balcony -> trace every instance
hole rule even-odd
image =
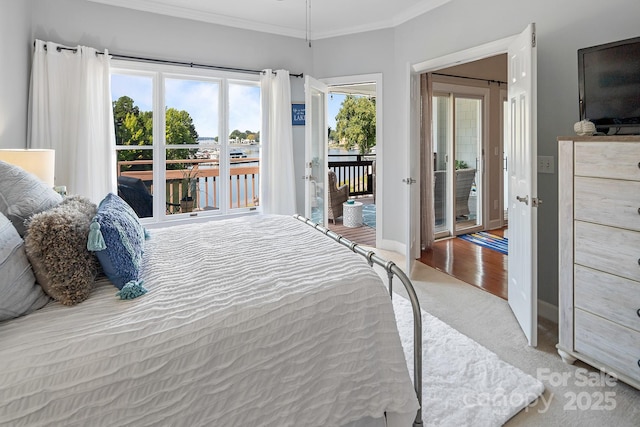
[[[182,213],[201,210],[213,210],[221,208],[221,189],[220,166],[217,159],[166,160],[167,165],[179,165],[180,168],[166,170],[166,180],[165,197],[168,214]],[[231,158],[228,188],[229,201],[227,208],[249,208],[259,206],[259,158]],[[118,161],[117,166],[118,176],[124,176],[137,178],[143,181],[153,195],[153,179],[152,160],[136,160],[134,161]],[[192,205],[185,203],[188,195],[193,199]]]
[[[349,183],[349,196],[374,195],[375,185],[374,179],[375,175],[375,155],[345,154],[330,154],[328,157],[328,167],[335,172],[337,179],[340,184]]]

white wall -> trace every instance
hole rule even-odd
[[[26,147],[26,143],[28,88],[30,64],[30,10],[31,0],[0,0],[0,148],[21,148]]]
[[[536,22],[538,40],[538,155],[557,156],[556,136],[573,134],[573,123],[578,120],[577,49],[589,46],[640,35],[638,20],[640,16],[640,3],[636,0],[585,1],[579,0],[542,0],[531,2],[504,0],[481,2],[474,0],[456,0],[396,28],[392,37],[385,32],[368,33],[369,41],[358,35],[321,40],[315,43],[313,73],[320,77],[353,73],[355,66],[362,73],[382,71],[385,91],[385,190],[384,228],[387,239],[404,241],[405,214],[402,208],[404,190],[399,182],[406,172],[405,163],[407,144],[406,122],[408,103],[406,96],[408,64],[414,64],[517,34],[531,22]],[[557,306],[558,281],[557,174],[538,174],[539,197],[545,201],[538,211],[539,229],[538,239],[539,243],[539,298]],[[374,56],[378,61],[369,58],[359,67],[358,61],[348,60],[343,55],[335,62],[333,52],[347,50],[354,52],[362,51],[365,57]],[[387,37],[395,42],[392,47],[379,39]],[[389,203],[393,206],[393,211],[385,206]]]

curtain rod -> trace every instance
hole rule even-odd
[[[189,62],[166,60],[133,56],[109,53],[112,58],[134,61],[139,61],[160,64],[184,66],[195,68],[213,69],[223,71],[242,72],[256,74],[260,74],[264,71],[260,70],[247,69],[232,67],[219,66]],[[68,50],[73,52],[77,52],[77,48],[57,46],[57,51]],[[290,73],[290,77],[295,77],[300,78],[305,77],[303,73],[296,74]],[[104,52],[97,51],[96,54],[104,54]],[[47,45],[45,44],[45,50],[47,49]]]
[[[484,81],[485,81],[489,83],[508,84],[507,82],[489,79],[478,78],[472,77],[453,75],[451,74],[439,73],[435,72],[430,74],[434,75],[438,75],[441,76],[458,78],[475,80]]]

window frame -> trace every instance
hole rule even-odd
[[[255,86],[260,90],[260,74],[224,71],[201,68],[190,68],[182,66],[113,59],[111,64],[110,79],[112,74],[150,77],[152,82],[153,144],[149,146],[136,146],[136,149],[153,150],[153,182],[154,194],[166,195],[166,150],[177,147],[166,142],[166,114],[155,114],[166,110],[165,92],[166,94],[165,79],[175,79],[214,82],[219,85],[218,104],[218,121],[219,171],[220,185],[218,197],[221,205],[214,210],[172,214],[166,214],[165,197],[153,197],[153,217],[140,218],[141,223],[149,225],[178,222],[194,222],[198,219],[226,218],[232,216],[262,213],[262,206],[235,207],[228,205],[230,189],[228,185],[223,185],[231,180],[231,172],[229,152],[230,114],[229,84],[237,84]],[[260,198],[264,176],[263,163],[263,143],[261,139],[259,143],[259,165],[257,195]],[[129,148],[119,148],[114,140],[115,158],[117,162],[117,152]],[[184,148],[194,148],[201,147],[202,143],[185,145]],[[262,114],[260,114],[260,125],[258,131],[263,134]],[[263,99],[258,99],[258,105],[261,109]]]

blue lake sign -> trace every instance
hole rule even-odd
[[[305,125],[305,104],[292,104],[292,125],[296,126],[297,125]]]

